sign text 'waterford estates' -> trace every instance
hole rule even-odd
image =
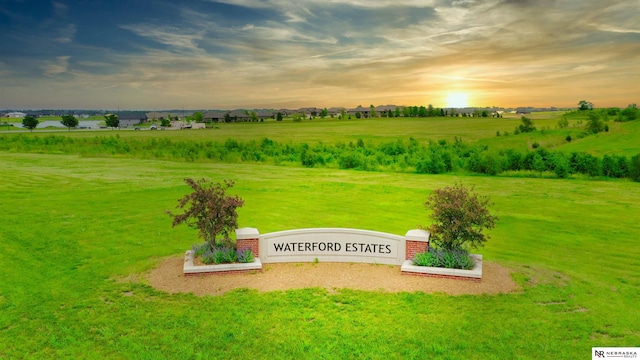
[[[318,252],[346,253],[383,254],[392,254],[392,246],[388,244],[370,243],[338,242],[277,242],[273,244],[273,250],[277,253],[302,253],[309,252],[313,253]]]

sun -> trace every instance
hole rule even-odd
[[[447,108],[463,108],[468,107],[468,95],[465,93],[461,93],[455,92],[457,93],[449,93],[446,98]]]

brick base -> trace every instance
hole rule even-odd
[[[416,253],[422,253],[427,251],[428,249],[429,243],[427,242],[422,241],[406,240],[406,250],[405,259],[409,260],[413,260],[415,256]]]
[[[477,278],[458,276],[449,275],[435,274],[421,273],[413,272],[401,271],[402,275],[415,276],[434,278],[452,279],[456,280],[469,281],[479,283],[481,282],[481,278]]]
[[[255,238],[257,239],[238,239],[236,242],[236,248],[239,250],[247,249],[251,249],[251,250],[254,255],[254,257],[259,258],[260,254],[259,253],[259,239]]]
[[[246,270],[239,270],[217,271],[208,272],[194,273],[185,273],[184,275],[185,277],[204,276],[214,275],[216,276],[246,274],[250,274],[262,272],[262,270],[260,269],[250,269]]]

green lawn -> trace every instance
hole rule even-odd
[[[3,215],[0,238],[0,358],[377,358],[439,358],[446,359],[479,358],[588,359],[592,346],[640,346],[640,312],[636,311],[640,290],[640,203],[640,184],[627,181],[566,180],[473,176],[425,175],[296,168],[248,164],[191,163],[0,152],[0,211]],[[173,208],[187,190],[183,177],[231,178],[237,182],[234,191],[247,201],[240,212],[240,226],[251,226],[265,232],[303,227],[352,227],[402,234],[429,220],[421,204],[432,189],[459,181],[492,198],[499,221],[486,247],[480,251],[487,260],[512,268],[522,291],[504,295],[450,296],[443,294],[366,292],[343,289],[334,293],[319,289],[263,293],[241,289],[219,297],[198,297],[188,294],[171,295],[151,288],[139,277],[169,255],[179,257],[197,240],[195,232],[185,227],[172,228],[164,210]],[[219,129],[222,134],[229,129],[239,138],[243,128],[248,138],[286,139],[285,124],[240,124]],[[188,132],[181,136],[212,136],[216,129]],[[296,131],[312,123],[301,123],[288,128],[294,140]],[[147,132],[121,132],[122,136],[152,136]],[[496,130],[468,130],[471,137]],[[346,140],[343,127],[334,137]],[[323,133],[318,127],[307,136]],[[439,129],[441,137],[450,130]]]
[[[564,151],[581,151],[588,152],[594,155],[600,156],[606,154],[612,154],[628,156],[633,156],[640,153],[640,121],[636,121],[621,123],[611,121],[607,123],[610,127],[610,132],[603,132],[574,141],[559,148]]]
[[[169,138],[177,140],[192,140],[196,141],[209,140],[225,141],[230,138],[240,140],[260,140],[266,137],[279,142],[307,143],[314,144],[319,142],[330,143],[355,141],[359,138],[376,142],[394,140],[398,138],[408,139],[412,137],[421,142],[441,139],[454,140],[455,136],[469,142],[495,136],[496,131],[512,131],[520,122],[519,118],[494,118],[436,117],[434,118],[383,118],[342,120],[327,118],[323,120],[319,118],[297,122],[287,120],[280,122],[270,120],[260,123],[225,123],[213,124],[213,128],[204,130],[159,131],[155,132],[122,130],[82,131],[74,130],[67,136],[80,137],[91,137],[102,134],[118,133],[123,137],[146,137]],[[539,120],[545,124],[554,125],[557,120]],[[36,135],[44,136],[46,133],[34,131]],[[61,128],[60,133],[67,131]]]
[[[268,120],[262,123],[229,123],[213,124],[212,128],[204,130],[152,131],[113,130],[87,131],[59,129],[53,133],[74,137],[88,137],[118,135],[124,138],[152,138],[199,142],[212,140],[222,142],[228,139],[260,141],[266,137],[281,143],[307,143],[313,145],[321,142],[327,144],[355,142],[359,139],[376,143],[393,141],[397,139],[407,140],[412,137],[422,144],[442,139],[452,142],[456,137],[466,142],[483,144],[495,149],[515,149],[522,150],[531,149],[534,143],[551,150],[574,151],[583,151],[599,156],[610,154],[633,156],[640,153],[640,122],[619,123],[612,121],[607,122],[610,128],[609,132],[586,136],[583,129],[586,115],[574,114],[569,117],[569,127],[562,129],[557,128],[558,121],[565,112],[559,111],[528,114],[538,131],[531,133],[514,135],[514,129],[521,123],[519,114],[505,114],[503,118],[437,117],[433,118],[383,118],[342,120],[328,118],[324,119],[305,120],[300,122]],[[41,131],[37,128],[32,136],[51,136],[51,131]],[[571,136],[572,142],[566,142],[567,135]],[[509,135],[504,137],[506,131]]]

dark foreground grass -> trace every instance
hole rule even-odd
[[[69,156],[3,154],[0,161],[2,229],[0,239],[0,358],[421,358],[459,359],[464,358],[588,358],[592,346],[640,346],[640,314],[636,309],[640,291],[640,204],[640,184],[624,181],[594,181],[413,175],[247,165],[191,164],[129,159],[91,159]],[[264,293],[241,289],[218,297],[197,297],[190,294],[172,295],[150,288],[140,276],[168,256],[181,256],[197,238],[188,228],[172,228],[165,214],[188,189],[181,179],[188,176],[236,180],[235,191],[247,201],[240,213],[240,225],[256,227],[262,232],[314,226],[356,227],[400,234],[428,221],[421,204],[432,189],[458,181],[475,186],[478,192],[490,196],[501,219],[486,248],[481,251],[486,259],[511,267],[523,290],[513,294],[468,296],[311,289]]]

